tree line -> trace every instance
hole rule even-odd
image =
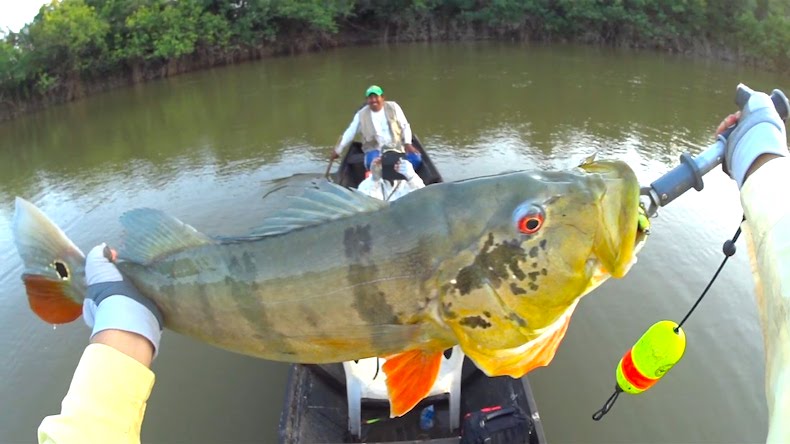
[[[42,7],[38,15],[19,32],[6,32],[0,40],[0,106],[18,106],[27,102],[66,101],[90,92],[92,84],[104,87],[113,82],[135,82],[202,67],[235,62],[274,53],[298,51],[358,42],[472,39],[506,39],[526,41],[565,41],[659,49],[728,58],[778,69],[790,68],[790,2],[783,0],[209,0],[56,0]]]

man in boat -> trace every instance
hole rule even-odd
[[[367,195],[381,200],[390,201],[394,201],[415,190],[425,187],[423,180],[415,171],[413,165],[403,157],[397,160],[392,167],[395,172],[401,175],[403,179],[388,180],[383,177],[383,157],[377,156],[371,161],[370,175],[359,184],[357,190]],[[385,152],[384,157],[393,157],[394,152]]]
[[[332,151],[330,155],[332,159],[339,157],[348,144],[352,141],[359,131],[362,136],[362,148],[365,155],[365,167],[369,172],[372,161],[386,151],[395,151],[403,153],[416,170],[421,164],[421,154],[412,144],[412,134],[410,126],[401,108],[396,102],[386,100],[382,88],[376,85],[371,85],[365,92],[367,104],[360,109],[354,116],[351,123],[343,134],[339,143]]]
[[[154,383],[154,374],[148,369],[158,350],[161,333],[161,315],[154,305],[127,283],[100,245],[91,250],[86,259],[85,272],[90,294],[83,307],[84,320],[92,330],[90,341],[79,363],[59,414],[45,418],[38,428],[39,443],[139,443],[141,425],[147,401]],[[787,333],[790,328],[790,295],[786,289],[790,287],[790,200],[775,198],[776,191],[790,189],[790,157],[787,149],[786,130],[769,97],[755,92],[747,105],[757,119],[740,126],[728,137],[724,165],[727,172],[737,183],[749,230],[750,246],[761,311],[769,316],[762,319],[766,343],[766,354],[776,355],[766,368],[767,396],[771,413],[767,441],[771,443],[790,443],[790,422],[786,421],[790,399],[790,379],[787,362],[779,360],[788,348]],[[736,116],[730,116],[719,126],[719,131],[738,120]]]

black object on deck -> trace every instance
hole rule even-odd
[[[379,443],[407,443],[456,444],[460,442],[464,420],[460,430],[449,431],[449,407],[446,396],[428,397],[402,417],[390,419],[388,402],[362,400],[362,432],[361,439],[354,438],[348,431],[347,399],[345,390],[342,364],[320,365],[295,365],[290,368],[286,397],[279,424],[279,442],[285,444],[341,443],[356,442]],[[491,378],[484,375],[467,359],[464,363],[464,378],[461,391],[461,418],[489,407],[498,406],[504,408],[515,407],[521,411],[526,420],[521,426],[501,434],[494,434],[488,443],[527,444],[546,444],[541,421],[527,378],[516,379],[506,376]],[[420,415],[423,409],[432,404],[435,410],[434,425],[427,431],[420,428]]]

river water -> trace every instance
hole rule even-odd
[[[723,115],[734,109],[733,94],[738,81],[763,90],[788,86],[779,75],[662,54],[568,46],[546,46],[481,43],[358,47],[280,58],[191,74],[115,91],[0,124],[0,338],[0,443],[34,442],[36,426],[44,416],[57,412],[89,332],[81,321],[55,328],[39,320],[29,309],[20,279],[21,267],[10,233],[14,196],[22,196],[42,207],[82,249],[120,236],[119,214],[136,207],[160,208],[209,234],[241,234],[255,226],[264,209],[262,193],[267,181],[299,172],[323,173],[328,151],[348,124],[368,84],[379,83],[389,98],[398,101],[447,181],[516,169],[570,167],[592,152],[629,162],[645,185],[676,165],[681,152],[699,153],[712,140],[711,133]],[[614,369],[623,352],[656,320],[681,318],[705,286],[721,260],[721,243],[736,230],[741,214],[736,186],[717,169],[706,178],[704,192],[692,191],[661,212],[637,264],[623,280],[611,280],[582,301],[552,365],[529,374],[549,441],[557,443],[761,442],[766,433],[762,338],[753,298],[753,288],[744,241],[706,299],[685,326],[689,344],[684,359],[650,391],[638,396],[622,395],[612,412],[600,423],[590,419],[614,388]],[[288,366],[225,352],[167,331],[154,367],[157,379],[143,429],[143,441],[153,443],[274,442]]]

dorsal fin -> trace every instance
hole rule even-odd
[[[130,211],[123,214],[120,219],[121,223],[125,229],[123,246],[120,251],[120,258],[143,264],[148,264],[160,257],[188,248],[215,243],[212,239],[181,221],[158,210],[147,208],[143,208]]]
[[[386,207],[388,203],[368,196],[355,190],[351,190],[329,182],[322,181],[309,188],[301,196],[289,197],[291,205],[275,212],[264,220],[261,226],[251,232],[246,238],[268,236],[333,220],[361,213],[371,212]]]
[[[598,151],[594,151],[594,152],[586,157],[581,161],[579,162],[578,166],[581,167],[591,164],[595,162],[597,157]]]

